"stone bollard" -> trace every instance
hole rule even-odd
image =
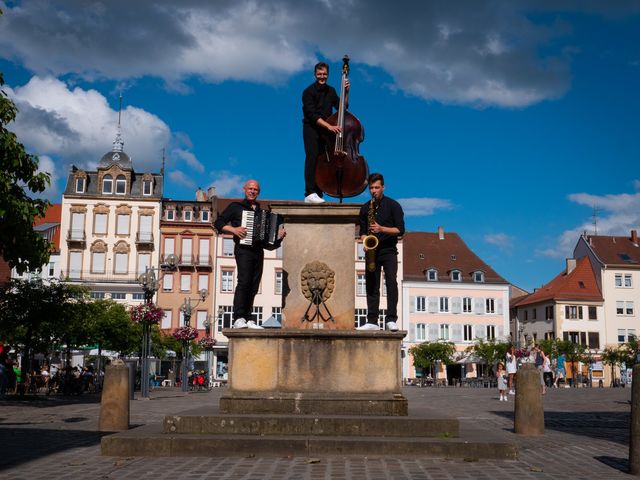
[[[129,369],[123,361],[118,359],[112,362],[111,365],[106,366],[101,402],[99,424],[98,431],[121,431],[129,429],[130,406],[129,401]]]
[[[533,364],[525,364],[517,370],[516,379],[516,384],[515,415],[514,427],[515,433],[525,435],[540,435],[544,434],[544,412],[542,398],[542,390],[540,377],[540,373]]]
[[[629,473],[635,476],[640,476],[640,364],[633,365],[632,376],[631,409],[630,433],[629,450]]]

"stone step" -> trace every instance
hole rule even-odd
[[[459,420],[449,418],[389,417],[354,416],[315,416],[293,415],[235,415],[221,414],[219,415],[175,415],[165,416],[163,424],[163,432],[169,434],[263,435],[268,436],[286,435],[339,436],[361,437],[365,436],[394,437],[440,437],[447,438],[459,436]]]
[[[187,434],[175,435],[162,433],[161,427],[158,423],[104,437],[101,441],[101,454],[108,456],[175,457],[302,456],[308,457],[341,455],[354,456],[401,456],[442,458],[514,460],[518,454],[516,445],[501,440],[493,441],[482,434],[463,439],[456,438],[360,437],[310,436],[266,436]]]

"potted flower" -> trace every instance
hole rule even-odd
[[[147,324],[158,324],[164,316],[164,310],[157,305],[152,303],[143,303],[130,308],[129,313],[132,321],[136,323]]]
[[[198,337],[198,330],[191,326],[187,325],[179,328],[172,332],[172,336],[177,340],[182,341],[189,341],[194,339]]]
[[[203,348],[207,350],[213,348],[216,343],[215,339],[211,337],[203,337],[198,340],[198,344]]]

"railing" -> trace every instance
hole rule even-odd
[[[67,240],[70,241],[76,241],[85,242],[86,240],[86,235],[84,229],[70,229],[68,232]]]
[[[153,243],[153,233],[151,232],[138,232],[136,238],[136,243],[139,244],[149,243]]]
[[[180,255],[179,265],[184,266],[193,266],[194,264],[194,256],[192,255]]]
[[[212,260],[211,256],[207,255],[200,255],[196,258],[197,266],[202,267],[211,267],[212,265]]]
[[[139,274],[130,272],[119,274],[110,272],[106,273],[100,273],[83,270],[70,270],[61,272],[61,277],[67,279],[72,282],[93,283],[138,283],[137,277],[138,279]]]

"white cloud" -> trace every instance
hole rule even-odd
[[[54,203],[60,201],[61,195],[61,191],[59,187],[59,170],[56,169],[55,162],[48,156],[42,155],[38,157],[39,162],[38,169],[38,173],[42,172],[49,173],[51,181],[50,186],[40,195],[43,197]]]
[[[584,193],[575,193],[568,196],[570,201],[587,207],[592,211],[595,205],[597,213],[597,235],[626,236],[633,229],[640,229],[640,192],[633,194],[624,194],[595,195]],[[584,233],[593,234],[595,229],[593,221],[586,221],[581,224],[565,231],[556,239],[555,244],[545,249],[539,250],[537,253],[543,256],[558,258],[570,257],[580,235]]]
[[[243,196],[242,188],[247,179],[245,179],[241,176],[227,171],[220,171],[218,172],[213,172],[209,175],[212,179],[212,183],[216,188],[216,195],[223,197],[232,196]]]
[[[5,89],[19,110],[15,123],[10,126],[29,150],[37,154],[64,159],[67,165],[57,167],[65,171],[70,162],[86,168],[94,167],[103,155],[111,149],[117,126],[118,112],[110,108],[105,97],[96,90],[84,90],[78,87],[72,89],[60,80],[50,77],[35,77],[23,86]],[[171,137],[169,127],[158,117],[139,108],[128,106],[122,111],[122,126],[125,150],[131,156],[135,170],[141,171],[159,171],[161,160],[161,150]]]
[[[429,198],[427,197],[419,198],[413,197],[415,198],[402,198],[397,200],[401,205],[406,216],[428,216],[433,214],[437,210],[449,210],[453,208],[453,204],[447,199]]]
[[[501,250],[506,251],[512,249],[513,245],[513,237],[510,236],[504,233],[495,233],[493,234],[486,234],[484,237],[484,241],[489,244],[497,246]]]
[[[173,156],[183,161],[193,169],[199,172],[204,172],[205,168],[204,166],[197,158],[193,153],[182,149],[175,149],[171,152]]]
[[[354,1],[349,2],[280,0],[261,2],[253,0],[219,0],[215,2],[144,0],[137,1],[111,0],[108,5],[80,0],[69,0],[63,3],[36,1],[3,8],[5,12],[0,28],[0,56],[18,62],[40,75],[78,75],[89,80],[102,78],[128,81],[147,76],[161,77],[173,90],[189,90],[183,83],[193,76],[214,83],[232,79],[276,84],[281,83],[290,75],[311,67],[319,55],[335,61],[348,51],[356,64],[383,68],[393,79],[392,87],[426,99],[450,103],[519,107],[562,95],[568,87],[570,76],[570,25],[560,22],[535,24],[535,14],[587,10],[594,14],[616,15],[638,12],[638,6],[632,2],[581,3],[545,6],[531,1],[496,0],[491,2],[413,2],[410,8],[400,8],[386,0]]]
[[[168,172],[167,177],[172,181],[181,186],[189,188],[195,191],[196,187],[196,183],[187,175],[183,172],[178,170],[175,170]]]

